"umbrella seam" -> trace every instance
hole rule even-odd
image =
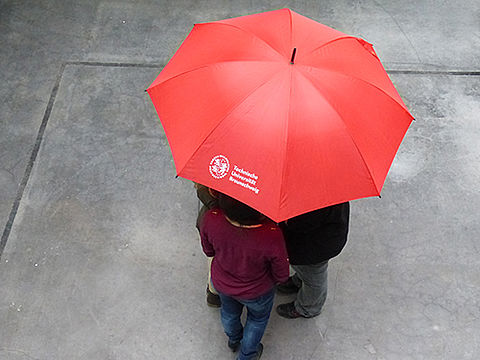
[[[395,103],[402,108],[402,110],[408,114],[412,119],[414,118],[407,108],[406,107],[400,103],[385,91],[379,87],[366,80],[360,78],[353,75],[349,75],[342,73],[341,72],[329,69],[322,69],[312,66],[308,66],[304,65],[302,66],[307,67],[320,70],[320,71],[324,71],[332,73],[337,74],[341,76],[357,80],[370,86],[376,89],[390,99]],[[395,90],[397,89],[394,86]]]
[[[286,124],[285,137],[284,141],[285,145],[283,148],[283,155],[281,158],[283,159],[282,170],[282,180],[280,184],[278,199],[279,197],[278,203],[279,205],[278,214],[280,214],[283,207],[282,195],[285,185],[285,181],[287,169],[288,164],[286,155],[287,153],[289,138],[289,130],[290,118],[291,108],[292,88],[292,84],[293,72],[291,67],[290,70],[290,85],[288,101],[288,112]]]
[[[189,158],[185,163],[181,170],[177,171],[177,176],[181,176],[180,174],[185,168],[190,161],[197,153],[202,146],[223,121],[239,106],[249,97],[260,88],[273,80],[278,74],[273,75],[270,79],[266,80],[251,90],[251,91],[235,104],[230,109],[225,115],[221,117],[217,123],[209,132],[195,150]]]
[[[316,48],[311,50],[309,53],[305,54],[305,56],[309,55],[320,49],[325,47],[333,43],[341,40],[350,39],[358,39],[357,37],[348,35],[344,35],[346,36],[340,36],[321,45]]]
[[[219,24],[227,26],[230,26],[248,34],[260,40],[277,53],[283,58],[284,58],[284,55],[283,55],[276,49],[265,40],[260,37],[254,33],[235,25],[231,24],[228,24],[221,21],[216,21],[218,22],[212,22],[197,24],[200,25]]]
[[[319,69],[324,71],[328,71],[334,73],[339,74],[343,76],[347,76],[358,80],[366,83],[382,92],[394,101],[399,105],[411,116],[411,115],[406,107],[400,103],[382,89],[368,81],[360,78],[353,75],[347,75],[337,71],[329,69],[320,68],[310,65],[302,65],[302,66],[314,68],[315,69]],[[359,38],[352,36],[346,36],[337,38],[328,42],[317,48],[308,53],[307,55],[309,55],[319,49],[329,45],[337,41],[349,39],[359,40],[363,40]],[[388,74],[385,69],[383,69],[387,75],[388,78]],[[381,63],[377,56],[376,59]]]
[[[354,139],[347,125],[342,121],[341,122],[346,130],[346,131],[355,147],[367,170],[370,176],[370,178],[378,194],[380,194],[380,192],[375,180],[372,174],[372,172],[365,159]],[[341,117],[335,106],[330,102],[328,98],[324,96],[324,92],[320,90],[312,80],[307,76],[306,76],[301,72],[300,72],[302,76],[308,80],[316,89],[322,93],[322,96],[325,100],[338,116],[341,120]]]
[[[288,12],[289,12],[290,20],[290,48],[294,47],[293,46],[293,17],[292,12],[291,10],[287,8]]]
[[[282,180],[279,187],[278,200],[279,208],[278,206],[277,213],[279,218],[284,206],[282,199],[283,190],[285,186],[286,171],[288,163],[286,157],[287,149],[288,147],[290,115],[291,109],[292,82],[293,73],[292,68],[290,68],[290,85],[288,101],[288,109],[285,133],[284,134],[284,139],[283,156],[280,158],[284,161],[281,167],[281,174]],[[292,12],[288,9],[289,14],[290,24],[290,49],[293,45],[293,19]]]
[[[364,83],[376,89],[392,100],[394,102],[403,109],[403,111],[407,113],[413,120],[413,117],[411,113],[406,109],[406,105],[399,103],[396,99],[391,96],[385,91],[379,87],[366,80],[364,80],[358,77],[350,75],[346,75],[335,71],[331,71],[341,75],[355,79]],[[397,92],[395,87],[392,82],[392,84]]]
[[[270,62],[273,63],[277,63],[276,61],[272,61],[252,60],[229,60],[225,61],[220,61],[213,63],[205,64],[191,69],[175,75],[160,82],[156,84],[152,87],[150,87],[146,90],[148,91],[161,85],[169,81],[177,78],[184,75],[201,69],[210,67],[219,64],[228,63],[232,63],[239,62],[237,63],[246,62],[259,62],[266,63]]]

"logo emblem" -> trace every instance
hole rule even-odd
[[[218,156],[213,157],[210,163],[209,168],[210,174],[216,179],[220,179],[225,177],[228,173],[230,166],[229,161],[225,156],[221,155],[216,155]]]

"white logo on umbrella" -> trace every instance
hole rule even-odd
[[[210,163],[209,167],[210,173],[214,178],[219,179],[225,177],[228,173],[230,166],[229,161],[225,156],[221,155],[216,155],[218,156],[213,157]]]

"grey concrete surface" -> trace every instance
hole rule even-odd
[[[194,23],[287,7],[333,27],[372,42],[415,119],[396,157],[380,199],[364,199],[353,202],[350,241],[342,254],[331,262],[328,299],[323,313],[316,319],[291,321],[273,314],[264,339],[264,359],[477,359],[480,355],[480,267],[478,238],[480,233],[477,205],[480,200],[480,123],[480,4],[476,1],[416,1],[186,1],[0,1],[0,220],[3,232],[0,249],[0,359],[234,359],[227,350],[217,310],[207,308],[204,301],[205,263],[193,225],[198,204],[190,182],[176,178],[169,148],[148,96],[143,92],[173,54]],[[290,299],[278,296],[277,304]]]

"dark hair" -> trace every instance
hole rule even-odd
[[[224,213],[228,218],[243,225],[254,225],[262,223],[265,217],[263,214],[245,204],[222,193],[220,193],[218,199],[218,206]]]

